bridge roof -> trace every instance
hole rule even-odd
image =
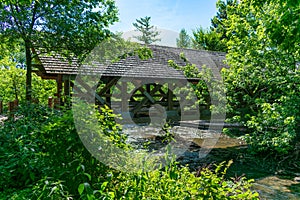
[[[200,69],[204,65],[211,69],[219,72],[222,67],[227,67],[223,62],[226,54],[222,52],[214,52],[210,51],[186,49],[153,45],[149,46],[153,53],[153,57],[149,59],[143,60],[136,56],[130,56],[108,65],[104,65],[94,61],[92,64],[85,64],[80,66],[76,58],[70,61],[58,55],[52,56],[39,55],[38,58],[40,62],[38,74],[42,76],[51,76],[55,77],[57,75],[77,75],[78,73],[95,74],[112,77],[147,78],[176,79],[186,79],[180,70],[176,70],[172,67],[169,66],[168,61],[172,60],[180,66],[185,66],[186,62],[181,58],[180,54],[183,53],[189,62],[196,65]]]

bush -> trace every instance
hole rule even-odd
[[[75,128],[71,111],[62,112],[51,110],[35,105],[23,107],[23,105],[17,114],[16,120],[6,120],[0,130],[0,156],[0,174],[0,183],[3,187],[0,191],[0,198],[5,199],[107,199],[202,199],[257,199],[258,194],[250,190],[251,182],[244,179],[239,181],[225,180],[224,175],[229,165],[222,170],[224,163],[218,166],[215,171],[203,169],[199,177],[188,171],[188,167],[181,167],[174,161],[168,166],[163,169],[146,172],[142,170],[136,173],[119,172],[106,166],[97,160],[89,153],[81,142]],[[108,134],[116,144],[127,148],[127,144],[123,143],[124,137],[120,136],[120,128],[117,124],[112,122],[112,111],[104,108],[99,117],[102,130],[108,129],[114,130]]]
[[[300,97],[293,98],[292,96],[290,97],[283,97],[278,101],[272,104],[268,103],[262,103],[260,106],[260,112],[258,112],[257,116],[252,116],[251,119],[247,121],[247,126],[251,129],[251,134],[247,134],[244,138],[251,147],[251,151],[255,153],[261,152],[265,152],[277,154],[287,154],[289,151],[294,150],[294,146],[297,140],[297,131],[299,134],[299,127],[297,123],[299,123],[299,109],[295,108],[295,106],[300,104]]]
[[[107,188],[107,194],[111,194],[118,199],[179,199],[177,200],[186,199],[258,199],[258,193],[253,193],[250,189],[250,181],[243,180],[236,182],[232,180],[225,180],[224,175],[229,166],[228,164],[220,174],[220,171],[224,164],[224,163],[219,164],[214,172],[204,167],[197,177],[195,174],[189,172],[188,167],[179,167],[176,162],[171,162],[171,164],[162,170],[156,170],[149,172],[141,172],[137,174],[125,174],[121,173],[117,179],[119,180],[114,187]]]

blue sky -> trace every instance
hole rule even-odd
[[[149,16],[151,17],[151,23],[157,27],[170,30],[177,32],[184,28],[190,33],[195,29],[201,26],[205,28],[210,27],[210,20],[216,13],[216,0],[116,0],[116,4],[119,9],[119,14],[120,21],[111,27],[111,31],[120,31],[124,32],[129,31],[134,29],[132,23],[138,18]]]

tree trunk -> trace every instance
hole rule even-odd
[[[26,40],[25,39],[25,44],[26,60],[26,92],[26,100],[29,102],[31,102],[32,98],[32,64],[31,62],[32,60],[30,48],[30,41]]]

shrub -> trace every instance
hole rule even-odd
[[[157,169],[146,172],[141,169],[138,173],[121,172],[108,167],[92,157],[81,142],[75,128],[71,111],[62,112],[46,109],[39,106],[33,105],[19,109],[16,120],[7,120],[1,128],[0,141],[1,164],[0,169],[0,183],[3,187],[0,191],[0,197],[5,197],[9,199],[123,199],[245,199],[257,199],[258,194],[250,190],[251,182],[244,179],[239,181],[225,180],[224,175],[229,165],[225,166],[224,171],[220,170],[225,163],[220,164],[214,172],[207,169],[202,170],[199,177],[189,171],[187,167],[181,167],[173,160],[170,165],[162,169]],[[124,137],[120,136],[120,127],[112,119],[112,111],[104,108],[99,116],[100,128],[104,130],[108,129],[114,130],[108,134],[117,145],[127,148],[123,141]]]

